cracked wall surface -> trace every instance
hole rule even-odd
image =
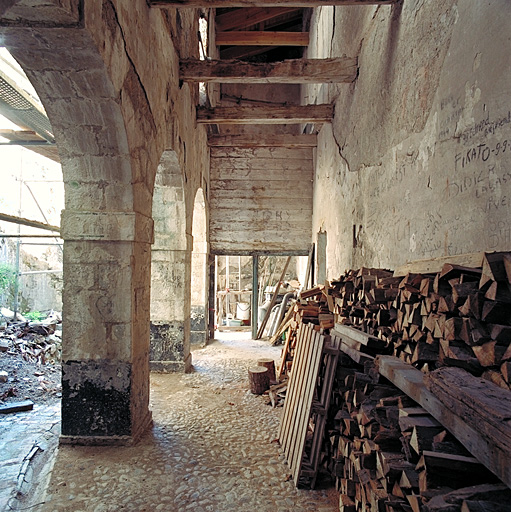
[[[314,10],[308,58],[359,56],[359,76],[353,84],[304,86],[302,90],[304,103],[335,102],[334,123],[322,126],[318,141],[314,195],[313,232],[327,231],[327,274],[330,279],[338,277],[345,269],[366,266],[394,268],[408,261],[480,251],[508,250],[511,244],[510,206],[511,202],[511,126],[509,34],[511,30],[511,4],[503,0],[493,0],[485,3],[448,0],[440,3],[411,0],[392,6],[368,7],[325,7]]]

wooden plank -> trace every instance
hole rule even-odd
[[[400,389],[424,408],[459,440],[469,452],[505,483],[511,487],[511,466],[509,462],[509,452],[504,450],[486,437],[481,435],[477,430],[452,411],[437,398],[425,385],[423,373],[395,357],[389,356],[379,356],[375,361],[380,374],[387,378]]]
[[[209,135],[208,140],[208,145],[212,147],[246,147],[250,148],[255,147],[274,147],[297,148],[317,147],[317,134],[299,134],[295,135],[289,134],[259,134],[255,135],[249,134],[236,134],[234,135]]]
[[[293,158],[285,159],[274,159],[254,157],[250,157],[246,158],[211,158],[211,164],[212,170],[227,168],[235,168],[241,170],[258,169],[263,170],[267,169],[272,170],[276,173],[287,171],[299,170],[305,168],[312,173],[312,160],[310,159]]]
[[[306,8],[326,6],[360,6],[383,5],[392,5],[399,0],[208,0],[207,5],[208,8],[245,7],[279,7],[288,6]],[[184,7],[203,8],[205,5],[204,0],[147,0],[150,6],[162,8],[167,7]]]
[[[307,390],[307,378],[308,372],[311,366],[311,362],[314,352],[315,333],[307,326],[305,326],[302,341],[306,346],[300,360],[298,361],[299,365],[297,369],[297,386],[295,391],[296,395],[293,402],[292,421],[290,425],[292,431],[290,437],[290,441],[285,452],[286,459],[293,475],[295,474],[293,463],[300,435],[300,426],[302,422],[301,416],[303,412],[304,397]],[[292,373],[295,371],[293,367]]]
[[[386,347],[386,342],[378,338],[353,327],[336,323],[334,327],[333,332],[337,334],[342,338],[348,338],[356,342],[366,346],[370,348],[380,349]]]
[[[244,28],[264,22],[271,19],[291,12],[296,12],[298,9],[292,6],[290,7],[280,7],[276,8],[262,7],[264,8],[258,7],[240,9],[222,14],[217,14],[215,17],[215,25],[217,30],[222,31],[226,31],[234,29]]]
[[[306,148],[261,147],[249,148],[227,147],[215,147],[210,149],[210,153],[212,160],[229,158],[235,161],[239,159],[258,159],[275,161],[275,163],[284,163],[280,160],[289,160],[291,159],[308,163],[312,166],[313,153],[311,148]]]
[[[282,185],[273,187],[254,183],[251,190],[246,188],[246,182],[237,181],[236,183],[244,186],[237,187],[232,185],[232,181],[224,190],[219,187],[211,188],[210,198],[231,199],[252,199],[256,200],[265,199],[279,199],[291,201],[298,200],[298,201],[312,199],[312,183],[299,183],[295,185],[289,185],[288,190],[282,189]],[[286,182],[276,182],[281,184]]]
[[[394,272],[394,276],[404,276],[409,273],[416,273],[420,274],[441,272],[442,268],[445,263],[450,263],[457,265],[474,268],[483,266],[482,265],[484,253],[483,252],[469,253],[461,255],[448,256],[410,262],[407,263],[398,268]]]
[[[325,337],[314,331],[313,340],[314,347],[313,356],[309,363],[309,370],[306,379],[307,388],[306,393],[303,397],[303,405],[297,440],[298,442],[293,459],[291,462],[291,468],[294,469],[294,479],[295,485],[298,485],[299,478],[302,465],[304,448],[311,410],[314,391],[316,387],[320,361],[325,340]]]
[[[278,169],[255,169],[251,168],[247,169],[241,169],[233,167],[225,168],[214,168],[210,167],[210,177],[211,181],[218,180],[239,180],[243,181],[260,180],[272,180],[273,182],[282,181],[288,182],[292,180],[300,181],[313,179],[313,174],[312,169],[306,168],[288,170]]]
[[[294,409],[294,401],[297,395],[295,390],[299,383],[299,378],[294,376],[293,373],[297,374],[300,362],[302,359],[302,353],[305,349],[306,345],[302,339],[305,333],[305,326],[302,325],[297,332],[297,337],[295,346],[294,361],[296,372],[292,370],[289,377],[288,386],[286,393],[286,397],[277,436],[283,450],[286,451],[288,446],[290,431],[291,420]]]
[[[210,245],[212,254],[221,255],[233,255],[250,256],[254,255],[299,256],[306,256],[311,236],[311,232],[303,233],[303,236],[290,242],[286,240],[278,242],[270,242],[263,240],[259,240],[252,243],[246,242],[242,244],[228,240],[211,240]]]
[[[242,209],[240,208],[256,209],[259,207],[265,209],[273,208],[278,209],[280,204],[288,210],[292,208],[292,204],[287,204],[282,200],[287,199],[281,197],[279,202],[279,197],[254,199],[247,198],[243,205],[241,205],[239,199],[223,198],[212,197],[210,203],[210,208],[222,207],[232,209]],[[312,209],[312,198],[308,199],[304,199],[300,205],[296,205],[296,210]]]
[[[0,405],[0,414],[16,413],[19,412],[28,411],[33,409],[34,403],[28,399],[23,401],[9,403]]]
[[[500,388],[489,382],[473,376],[460,368],[442,368],[425,375],[425,385],[432,392],[454,413],[461,417],[476,430],[499,446],[511,453],[511,426],[509,422],[511,415],[511,392]]]
[[[269,240],[274,239],[277,241],[279,237],[299,235],[301,231],[310,229],[311,221],[299,220],[292,222],[283,222],[279,221],[269,222],[262,222],[256,223],[248,221],[234,223],[224,222],[218,219],[210,222],[210,232],[212,236],[221,235],[223,230],[231,233],[230,239],[239,241],[250,240],[261,237],[261,232],[265,233],[264,239]],[[255,231],[259,232],[256,236],[253,232]],[[271,234],[275,234],[274,238]]]
[[[199,107],[197,110],[197,122],[201,124],[294,124],[331,122],[333,115],[333,105],[329,104],[317,104],[319,105],[279,106],[253,106],[219,107],[213,108]]]
[[[215,40],[216,46],[296,46],[301,47],[308,46],[309,42],[309,32],[288,32],[266,31],[236,31],[218,32],[217,30]]]
[[[269,83],[278,84],[336,83],[352,83],[358,75],[358,58],[346,57],[339,58],[317,59],[290,59],[278,62],[254,63],[237,60],[209,60],[185,59],[180,61],[180,79],[186,82],[261,84]],[[269,35],[275,32],[268,32]]]
[[[234,209],[218,208],[212,209],[210,216],[210,225],[221,225],[225,223],[242,223],[251,222],[255,223],[268,222],[282,222],[290,227],[290,223],[301,220],[310,222],[310,218],[311,208],[307,208],[287,209],[288,205],[284,204],[273,210],[269,209]]]

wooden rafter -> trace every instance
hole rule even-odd
[[[234,60],[227,61],[223,60],[202,60],[188,59],[180,61],[180,80],[192,82],[233,83],[344,83],[354,82],[357,75],[357,58],[342,57],[329,59],[293,59],[272,63],[251,63]]]
[[[271,135],[259,134],[255,135],[251,134],[234,134],[232,135],[210,135],[208,138],[208,145],[211,147],[237,147],[241,148],[264,147],[308,148],[316,147],[317,143],[317,136],[314,134],[300,134],[296,135],[290,134],[269,134]]]
[[[309,32],[285,32],[263,31],[229,31],[227,32],[217,32],[216,37],[216,45],[219,46],[303,46],[308,46],[309,42]]]
[[[163,7],[191,7],[198,8],[207,6],[209,8],[247,7],[285,7],[283,6],[302,8],[326,6],[354,6],[377,5],[391,5],[396,3],[400,0],[208,0],[207,2],[204,0],[149,0],[150,6]]]
[[[249,26],[258,24],[279,16],[298,10],[293,7],[267,8],[256,8],[240,9],[221,14],[217,14],[215,18],[216,27],[218,31],[227,31],[235,29],[245,28]]]
[[[265,53],[275,49],[275,47],[271,46],[234,46],[230,47],[223,47],[220,51],[221,58],[226,60],[235,59],[243,59],[249,57],[251,57]]]
[[[321,104],[319,105],[310,105],[288,106],[284,107],[278,106],[249,106],[221,107],[211,108],[199,107],[197,111],[197,122],[204,124],[295,124],[331,122],[333,115],[333,105],[329,104]]]

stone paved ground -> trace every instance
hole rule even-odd
[[[151,397],[154,427],[134,448],[60,446],[47,491],[37,496],[35,509],[43,512],[64,511],[75,512],[158,511],[181,512],[189,511],[206,512],[250,511],[269,512],[330,512],[338,510],[338,496],[333,489],[315,491],[297,490],[289,479],[289,467],[284,463],[275,440],[282,408],[272,409],[263,397],[255,396],[248,391],[247,370],[259,357],[272,357],[277,361],[281,349],[267,346],[264,342],[223,340],[193,353],[195,372],[190,374],[152,375]]]
[[[35,404],[32,411],[0,415],[0,511],[19,510],[23,509],[27,500],[31,499],[35,483],[41,481],[45,467],[54,455],[60,430],[60,403],[56,401],[48,405]]]

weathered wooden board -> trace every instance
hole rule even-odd
[[[284,204],[281,209],[277,210],[265,209],[247,209],[236,211],[220,207],[215,209],[215,215],[210,221],[210,226],[217,227],[223,226],[225,222],[234,223],[250,221],[258,224],[264,222],[282,222],[282,229],[290,228],[285,223],[290,223],[299,222],[299,219],[304,219],[304,222],[310,223],[310,215],[312,212],[311,208],[306,206],[291,208],[296,205],[288,205]]]
[[[255,180],[270,180],[274,182],[281,181],[289,183],[290,179],[297,181],[312,181],[311,170],[309,166],[302,165],[300,168],[289,170],[289,172],[276,171],[274,167],[261,169],[257,168],[240,169],[234,166],[223,168],[225,167],[210,168],[210,173],[211,181],[220,180],[246,180],[250,181]]]
[[[308,148],[278,148],[268,147],[248,148],[212,147],[211,153],[210,210],[210,241],[212,250],[224,252],[235,246],[237,251],[302,250],[307,248],[311,235],[313,179],[312,150]]]
[[[197,110],[197,122],[203,124],[292,124],[315,123],[328,123],[332,121],[334,110],[333,105],[329,104],[318,104],[316,105],[300,105],[278,106],[273,105],[263,106],[252,106],[218,107],[214,108],[200,107]]]
[[[476,377],[459,368],[441,368],[424,376],[426,387],[432,392],[454,413],[461,417],[476,430],[493,441],[495,445],[500,446],[511,454],[511,392],[500,388],[492,383]]]
[[[511,466],[509,462],[509,452],[493,442],[488,436],[483,435],[470,424],[444,404],[435,394],[428,390],[424,382],[424,374],[419,370],[393,356],[379,356],[376,361],[380,374],[387,378],[399,388],[424,408],[459,440],[469,452],[511,488]]]
[[[404,276],[408,273],[436,273],[441,271],[444,264],[449,263],[469,267],[481,267],[483,260],[484,253],[467,253],[469,254],[456,255],[423,260],[419,260],[407,263],[396,269],[395,268],[394,276]]]
[[[299,160],[303,162],[305,160],[312,160],[313,156],[312,148],[293,148],[271,147],[241,148],[229,147],[212,147],[210,150],[211,159],[220,158],[251,158],[266,159],[289,160]]]
[[[226,31],[234,29],[246,28],[252,25],[258,24],[278,16],[292,12],[298,12],[301,14],[299,9],[291,6],[271,9],[267,8],[252,8],[240,9],[233,11],[229,11],[223,14],[217,14],[215,17],[215,21],[216,29],[220,31]]]
[[[390,5],[396,3],[398,0],[208,0],[208,8],[241,7],[282,7],[286,6],[301,7],[312,7],[329,6],[333,5],[338,6],[353,6],[376,5]],[[149,0],[150,6],[163,7],[204,7],[204,0]]]
[[[226,32],[217,32],[215,42],[217,46],[302,46],[308,46],[309,42],[309,32],[288,32],[266,31],[228,31]]]
[[[275,62],[256,63],[237,60],[209,60],[185,59],[180,61],[180,79],[186,82],[235,83],[255,84],[260,83],[347,83],[352,82],[357,78],[358,66],[357,58],[341,57],[340,58],[318,59],[292,59]]]
[[[209,135],[208,140],[208,145],[212,147],[267,147],[283,147],[292,148],[313,147],[317,146],[317,134],[300,134],[296,135],[290,134],[237,134],[227,135],[223,134],[221,135]]]

